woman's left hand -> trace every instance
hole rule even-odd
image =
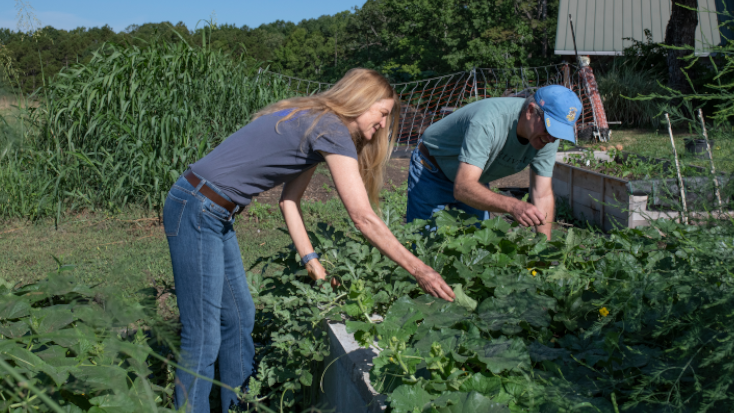
[[[328,278],[328,274],[324,268],[317,259],[313,259],[306,264],[306,268],[310,277],[314,280],[324,280]],[[341,285],[336,277],[331,277],[330,284],[334,289]]]
[[[326,270],[324,268],[317,259],[313,259],[306,263],[306,268],[310,277],[314,280],[325,280],[327,276]]]

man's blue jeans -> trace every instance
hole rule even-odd
[[[246,280],[237,239],[233,228],[234,218],[223,208],[214,203],[198,191],[204,183],[228,200],[228,197],[204,179],[195,189],[182,175],[171,189],[166,200],[163,213],[164,226],[169,245],[173,269],[177,300],[182,327],[181,338],[181,365],[199,375],[210,379],[214,379],[214,364],[218,357],[221,382],[234,388],[243,385],[252,373],[255,350],[251,334],[254,326],[255,308]],[[177,409],[187,405],[187,412],[210,413],[209,394],[213,383],[179,369],[176,373],[175,400]],[[239,406],[234,392],[221,388],[222,411],[226,413],[232,404]]]
[[[407,222],[411,222],[415,219],[430,219],[434,213],[447,207],[453,209],[457,208],[475,216],[481,220],[489,219],[489,212],[477,209],[454,199],[454,183],[449,180],[443,172],[416,148],[412,154],[409,172],[407,193],[408,197],[406,217]]]

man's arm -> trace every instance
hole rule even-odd
[[[529,203],[495,193],[479,182],[483,170],[479,167],[460,161],[454,185],[454,196],[457,200],[475,208],[492,212],[500,212],[512,214],[522,226],[529,226],[533,225],[538,226],[545,224],[545,214],[540,211],[533,205]]]
[[[544,217],[544,224],[536,226],[537,233],[545,234],[549,241],[551,238],[552,223],[554,220],[554,214],[555,200],[552,188],[552,178],[535,175],[535,172],[531,171],[530,178],[530,191],[532,198],[532,202]]]

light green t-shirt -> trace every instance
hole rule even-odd
[[[456,176],[459,163],[464,162],[482,168],[483,172],[479,181],[485,183],[508,176],[521,171],[528,165],[538,176],[551,177],[560,140],[546,146],[538,151],[528,143],[524,145],[519,142],[517,136],[517,125],[524,98],[488,98],[469,104],[430,126],[423,134],[423,141],[445,175],[453,182]]]

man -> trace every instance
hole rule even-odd
[[[562,86],[554,85],[541,88],[527,98],[489,98],[469,104],[429,127],[422,136],[422,141],[413,153],[409,172],[407,220],[428,219],[436,211],[446,207],[459,208],[482,219],[489,219],[489,212],[510,213],[522,226],[533,226],[550,239],[552,222],[554,217],[554,197],[551,180],[559,138],[574,142],[574,125],[582,111],[582,104],[572,91]],[[488,188],[488,182],[522,171],[529,164],[531,168],[530,180],[532,204],[495,193]]]

